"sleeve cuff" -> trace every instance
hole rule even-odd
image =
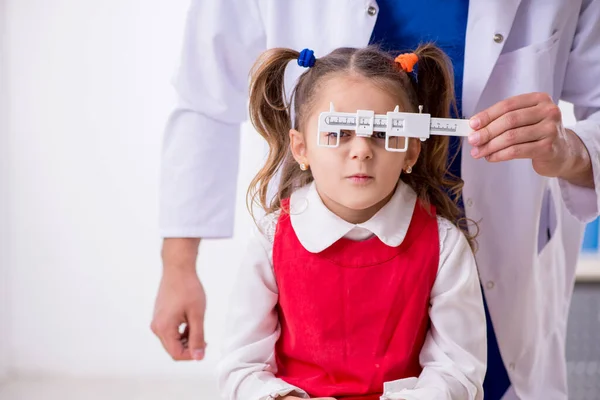
[[[290,387],[273,392],[266,396],[261,397],[259,400],[276,400],[288,395],[292,394],[298,397],[309,399],[309,396],[303,391],[293,386],[288,386]]]
[[[411,400],[416,398],[409,393],[414,390],[419,378],[411,377],[388,382],[384,382],[384,392],[380,399],[383,400]]]
[[[253,376],[251,381],[247,382],[238,389],[239,393],[245,393],[244,398],[250,398],[258,400],[275,400],[288,395],[292,394],[295,396],[308,399],[309,397],[307,393],[299,388],[269,374],[262,373]]]
[[[588,130],[587,121],[583,121],[568,128],[576,133],[585,146],[589,154],[593,172],[595,189],[582,187],[571,183],[563,179],[558,179],[561,192],[564,203],[570,213],[581,222],[586,223],[593,221],[598,216],[600,208],[600,153],[598,150],[593,138],[588,137],[588,133],[594,134],[599,129],[596,123],[589,127],[589,133]]]
[[[594,189],[578,186],[559,178],[558,180],[561,191],[562,198],[569,213],[582,223],[587,223],[593,221],[598,214],[598,195]],[[598,188],[598,183],[595,184]]]
[[[232,237],[236,205],[240,139],[240,126],[216,121],[198,113],[177,109],[170,118],[166,129],[161,160],[159,203],[159,229],[161,237],[192,237],[211,238]],[[215,140],[217,131],[219,139]]]
[[[410,377],[384,383],[384,392],[380,399],[381,400],[436,400],[448,398],[448,394],[436,387],[420,387],[418,378],[414,377]]]

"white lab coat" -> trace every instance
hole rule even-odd
[[[480,274],[504,361],[516,394],[522,399],[567,399],[565,348],[566,322],[584,224],[596,216],[600,207],[600,12],[600,0],[489,0],[470,2],[466,41],[463,92],[463,113],[468,117],[506,97],[534,91],[549,92],[555,101],[561,99],[574,103],[578,123],[572,127],[586,145],[592,159],[596,190],[587,189],[537,175],[528,160],[494,163],[470,158],[470,145],[465,142],[462,163],[467,217],[480,222],[479,250],[476,256]],[[161,234],[166,237],[226,237],[232,234],[239,147],[239,124],[247,119],[248,71],[259,54],[269,47],[312,48],[317,58],[340,46],[366,46],[377,18],[377,3],[373,0],[198,0],[193,2],[188,17],[181,65],[173,83],[181,100],[168,122],[164,145],[161,196]],[[290,84],[304,70],[291,64],[286,81]]]

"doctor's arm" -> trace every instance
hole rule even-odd
[[[275,344],[279,337],[280,331],[276,307],[278,300],[278,291],[272,267],[272,244],[264,235],[257,230],[248,244],[243,263],[235,275],[235,282],[232,292],[223,339],[222,358],[218,366],[217,374],[222,398],[229,400],[266,400],[272,397],[278,399],[309,398],[304,391],[273,376],[277,369],[274,357]]]
[[[483,400],[483,384],[487,359],[486,322],[482,295],[474,257],[465,237],[458,229],[445,220],[439,223],[441,247],[438,274],[431,293],[429,314],[431,325],[420,354],[420,363],[423,369],[418,378],[408,378],[384,383],[384,399],[389,400]]]
[[[575,117],[578,122],[570,128],[584,144],[588,152],[592,171],[592,186],[584,187],[576,181],[565,179],[559,180],[565,205],[573,215],[583,222],[589,222],[600,214],[600,23],[600,0],[584,0],[579,18],[576,32],[566,71],[561,99],[573,103]]]
[[[196,273],[196,261],[200,238],[218,238],[232,236],[240,138],[239,131],[241,123],[246,120],[249,71],[253,63],[266,45],[260,14],[255,1],[220,0],[214,1],[192,0],[187,16],[180,64],[173,81],[177,96],[177,103],[168,120],[164,136],[161,171],[160,198],[160,234],[164,239],[162,252],[163,274],[157,296],[154,315],[151,327],[169,354],[176,360],[202,359],[205,347],[203,328],[205,305],[204,291]],[[182,336],[178,329],[183,322],[188,326]]]
[[[469,137],[469,141],[474,147],[471,154],[476,158],[485,157],[490,163],[522,158],[531,159],[534,168],[541,176],[558,177],[563,199],[571,214],[583,222],[589,222],[599,214],[600,206],[600,83],[600,17],[600,0],[584,0],[579,15],[560,98],[574,104],[575,116],[578,122],[568,129],[563,126],[560,110],[549,95],[542,93],[528,93],[504,100],[471,118],[471,126],[475,131]]]

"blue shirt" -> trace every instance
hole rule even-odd
[[[462,115],[461,99],[464,62],[465,40],[468,11],[468,0],[451,1],[437,0],[408,1],[378,0],[379,11],[375,27],[371,37],[371,43],[377,43],[382,45],[383,49],[397,53],[415,50],[420,43],[433,42],[449,56],[454,69],[454,84],[459,115]]]
[[[452,63],[454,71],[454,83],[458,112],[462,118],[462,87],[464,64],[465,41],[468,12],[468,0],[429,0],[400,2],[391,0],[378,0],[379,12],[370,43],[380,44],[384,50],[390,51],[396,54],[415,50],[420,43],[433,42],[448,55]],[[484,298],[488,336],[488,366],[484,386],[485,400],[500,400],[511,384],[502,361],[487,305]],[[449,156],[451,160],[454,154],[459,153],[449,165],[449,171],[460,178],[461,170],[460,137],[450,137]],[[462,198],[459,205],[462,207]]]

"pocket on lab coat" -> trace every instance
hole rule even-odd
[[[510,51],[510,52],[500,54],[500,55],[497,61],[496,66],[508,63],[513,63],[521,57],[529,57],[532,55],[548,52],[553,48],[558,41],[560,36],[560,32],[557,28],[553,33],[548,39],[532,44],[527,45]]]
[[[564,249],[561,244],[562,234],[559,224],[560,216],[560,197],[557,198],[557,193],[552,190],[552,181],[545,190],[542,202],[539,226],[539,245],[534,274],[534,282],[538,287],[539,295],[536,300],[538,304],[536,308],[540,314],[540,336],[545,338],[554,331],[557,321],[557,317],[563,315],[565,307],[565,299],[562,295],[565,285],[565,277],[564,264],[559,260],[565,260]]]
[[[535,92],[544,92],[552,95],[554,90],[554,74],[560,31],[556,30],[549,38],[541,42],[528,45],[500,55],[492,72],[486,92],[482,97],[496,100],[521,94]]]
[[[539,225],[538,236],[538,253],[539,255],[554,236],[557,223],[557,218],[555,206],[550,189],[546,189],[542,202]]]

